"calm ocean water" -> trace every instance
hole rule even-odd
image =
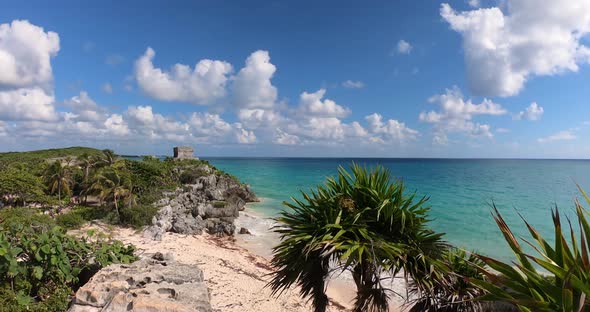
[[[513,259],[490,213],[491,202],[495,203],[507,221],[517,233],[527,237],[527,233],[517,213],[519,212],[542,233],[551,239],[552,227],[550,209],[556,205],[564,212],[571,215],[573,211],[573,201],[578,195],[575,182],[590,192],[590,160],[473,160],[429,159],[347,159],[263,158],[207,158],[212,164],[238,177],[241,181],[250,184],[259,197],[265,198],[263,202],[251,208],[267,216],[274,216],[283,208],[282,202],[298,194],[299,190],[307,190],[323,182],[326,177],[335,175],[339,165],[347,166],[353,161],[370,166],[380,164],[390,169],[393,175],[404,180],[408,189],[430,197],[432,228],[446,234],[446,239],[453,244],[506,260]]]

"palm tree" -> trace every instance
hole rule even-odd
[[[83,180],[86,181],[88,180],[90,173],[90,169],[94,166],[95,162],[95,158],[94,160],[89,154],[85,153],[81,155],[77,158],[77,159],[80,166],[83,170],[84,175],[83,176]]]
[[[95,162],[97,166],[102,167],[111,167],[116,165],[119,160],[119,157],[115,154],[113,150],[107,149],[103,149],[101,155],[97,156]]]
[[[117,170],[112,168],[109,168],[99,171],[94,178],[94,182],[90,186],[89,191],[97,195],[102,200],[110,202],[113,205],[118,219],[120,215],[119,206],[119,202],[123,201],[123,205],[130,206],[135,204],[135,197],[132,192],[131,180],[126,175],[122,174]]]
[[[90,186],[89,180],[90,178],[90,169],[92,169],[96,163],[96,159],[88,154],[86,153],[85,153],[78,157],[78,163],[83,171],[82,191],[82,195],[84,195],[84,204],[87,204],[87,191]]]
[[[44,179],[48,187],[51,194],[55,194],[56,191],[58,195],[58,199],[61,204],[61,194],[70,194],[71,190],[70,186],[72,182],[71,172],[71,168],[58,160],[54,162],[46,168],[44,175]]]
[[[329,178],[324,185],[308,193],[301,192],[303,199],[292,198],[292,203],[284,202],[287,209],[276,220],[281,224],[274,229],[281,237],[281,242],[273,248],[272,264],[275,268],[269,286],[277,296],[294,284],[298,284],[302,296],[311,300],[316,312],[324,312],[328,302],[325,291],[328,279],[333,270],[350,270],[358,290],[355,300],[355,311],[388,311],[389,292],[381,285],[383,273],[393,276],[401,272],[408,278],[420,280],[430,268],[425,263],[433,264],[447,246],[441,239],[443,234],[437,234],[426,228],[428,210],[425,197],[416,200],[415,194],[406,194],[403,182],[399,181],[392,182],[390,172],[381,166],[370,170],[352,163],[351,174],[340,166],[337,179]]]

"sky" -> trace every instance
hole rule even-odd
[[[0,152],[71,146],[87,146],[113,149],[119,154],[169,155],[177,144],[192,146],[197,156],[324,157],[559,158],[590,158],[590,0],[540,1],[536,0],[380,1],[233,1],[99,1],[93,3],[76,1],[6,1],[0,4]]]

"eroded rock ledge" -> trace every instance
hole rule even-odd
[[[179,263],[157,252],[156,254],[128,265],[118,264],[111,265],[101,270],[85,285],[78,290],[68,312],[94,312],[98,311],[107,312],[123,311],[148,312],[156,311],[173,312],[195,311],[204,312],[212,312],[209,293],[203,278],[203,273],[197,266]]]
[[[165,193],[163,198],[154,204],[159,207],[159,211],[152,221],[152,225],[144,230],[144,237],[160,241],[164,232],[172,232],[184,234],[201,234],[203,230],[207,230],[210,234],[223,235],[233,235],[235,231],[234,221],[239,215],[239,211],[243,210],[247,202],[259,201],[249,187],[229,176],[212,173],[205,176],[200,177],[191,184],[186,184],[172,192]]]

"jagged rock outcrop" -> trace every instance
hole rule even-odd
[[[208,312],[212,311],[209,293],[203,278],[203,273],[197,266],[178,263],[170,258],[158,253],[155,255],[127,265],[115,264],[105,267],[92,277],[89,282],[77,291],[68,312],[108,312],[123,311],[148,312],[157,311],[178,312],[191,311]]]
[[[238,182],[230,176],[213,173],[197,178],[194,184],[187,184],[172,192],[165,193],[163,198],[155,204],[160,208],[158,214],[152,219],[152,225],[144,230],[144,237],[160,241],[164,232],[172,232],[186,234],[200,234],[205,230],[212,234],[223,235],[233,235],[235,231],[234,221],[239,215],[239,211],[244,210],[247,202],[257,201],[255,194],[246,186]]]

